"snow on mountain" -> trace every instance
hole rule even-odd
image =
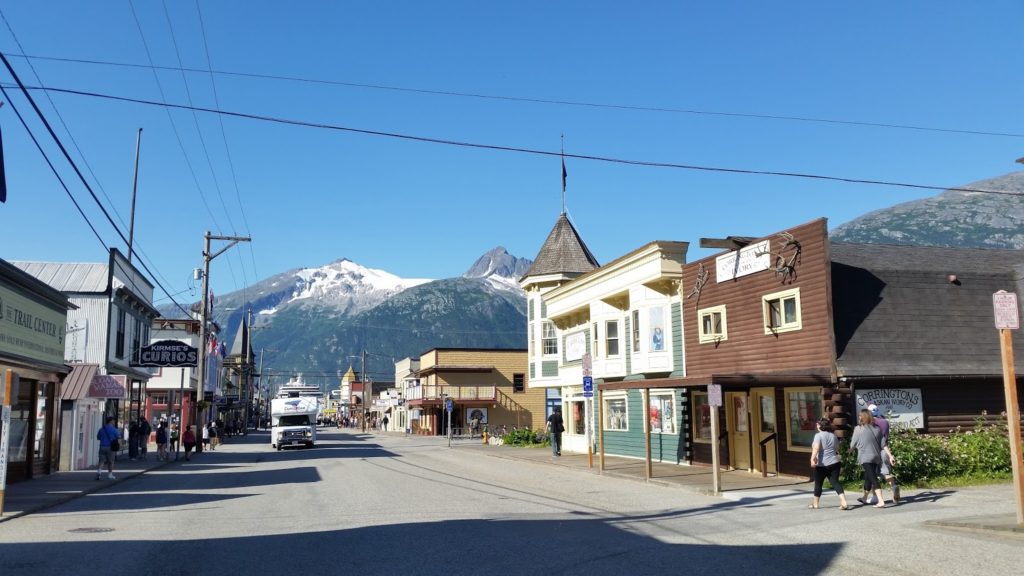
[[[346,314],[356,313],[370,308],[411,287],[430,282],[430,279],[404,279],[382,270],[364,267],[347,259],[342,259],[321,267],[297,269],[289,273],[290,290],[280,301],[258,312],[263,315],[270,315],[285,307],[295,305],[306,305],[327,306]]]

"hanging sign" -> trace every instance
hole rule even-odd
[[[133,358],[130,364],[133,367],[196,367],[198,360],[198,349],[180,341],[174,340],[162,340],[141,347],[137,360]]]

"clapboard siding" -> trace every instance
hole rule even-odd
[[[692,377],[719,374],[778,372],[817,368],[832,368],[834,351],[830,309],[828,252],[826,220],[820,219],[786,231],[800,243],[801,251],[792,279],[783,279],[770,269],[720,283],[716,281],[716,257],[709,257],[684,266],[684,293],[691,294],[702,265],[709,278],[697,294],[689,295],[684,304],[683,315],[686,350],[687,375]],[[800,295],[801,330],[765,335],[761,300],[764,295],[799,287]],[[725,305],[727,339],[716,343],[699,343],[698,310]],[[784,241],[780,236],[771,236],[771,250],[778,252]]]

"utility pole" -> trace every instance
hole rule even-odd
[[[139,161],[141,141],[142,128],[138,129],[134,172],[132,193],[131,202],[130,220],[128,242],[127,259],[130,264],[132,262],[133,244],[137,186]]]
[[[244,372],[247,376],[243,390],[242,399],[244,408],[243,413],[243,429],[242,434],[247,435],[252,408],[253,363],[251,358],[252,350],[252,307],[250,306],[248,310],[248,326],[246,333],[245,367]]]
[[[369,383],[365,373],[366,355],[366,350],[363,348],[361,355],[361,370],[360,377],[363,382],[363,417],[362,419],[363,423],[362,427],[364,433],[369,430],[368,422],[369,416],[369,403],[372,392],[369,388]]]
[[[204,235],[205,240],[203,254],[204,263],[200,320],[200,343],[198,369],[199,380],[197,386],[196,402],[194,404],[194,414],[193,423],[197,426],[196,431],[197,437],[201,437],[198,403],[204,398],[207,375],[207,330],[209,306],[209,274],[210,262],[215,258],[237,243],[243,241],[247,242],[251,241],[251,237],[215,236],[208,231]],[[223,240],[230,242],[215,253],[211,253],[211,240]],[[202,443],[197,441],[196,453],[202,452]]]

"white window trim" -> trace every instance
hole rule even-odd
[[[540,349],[542,357],[553,358],[557,358],[559,354],[559,333],[554,323],[549,320],[543,320],[541,324],[541,330]],[[548,340],[554,341],[554,352],[547,352],[545,344]],[[548,339],[545,328],[550,325],[552,332],[552,336]]]
[[[650,401],[657,397],[668,397],[671,403],[673,432],[663,432],[664,426],[662,426],[662,431],[655,433],[652,429],[652,434],[658,434],[675,436],[679,436],[679,425],[677,416],[678,405],[675,393],[670,389],[653,389],[649,391],[648,411],[650,408]]]
[[[726,309],[726,305],[719,305],[698,310],[697,315],[698,338],[699,343],[717,343],[728,339],[728,329]],[[716,313],[721,313],[722,334],[709,334],[704,332],[704,326],[703,319],[705,315]]]
[[[605,320],[604,323],[605,328],[604,333],[604,357],[609,358],[617,358],[622,356],[623,344],[621,333],[621,322],[617,319],[613,320]],[[616,335],[615,339],[618,345],[618,351],[614,354],[608,353],[608,348],[609,336],[607,326],[613,322],[616,326]]]
[[[704,404],[707,404],[708,393],[694,391],[692,397],[692,403],[693,415],[691,419],[691,442],[695,443],[711,445],[713,440],[709,438],[706,439],[699,436],[700,419],[700,415],[697,409],[698,403],[695,398],[702,396],[705,400]],[[715,410],[718,408],[711,406],[710,410]]]
[[[602,407],[603,419],[606,421],[602,423],[605,431],[612,432],[628,432],[630,429],[629,404],[629,398],[628,393],[622,392],[610,393],[604,393],[602,401],[604,405]],[[625,418],[626,424],[625,428],[619,428],[613,429],[603,425],[610,420],[610,413],[608,409],[608,402],[612,400],[620,400],[624,400],[625,410]]]
[[[795,445],[792,438],[791,429],[791,400],[790,395],[796,393],[816,393],[820,395],[820,388],[814,387],[792,387],[783,389],[783,395],[785,407],[786,442],[788,451],[812,453],[812,446],[803,446]],[[822,402],[822,408],[824,408],[824,402]]]
[[[762,296],[762,308],[764,331],[764,335],[772,335],[785,332],[796,331],[802,329],[802,317],[800,297],[800,288],[793,288],[788,290],[773,293]],[[768,302],[776,300],[780,300],[780,305],[790,298],[795,299],[796,311],[796,321],[788,324],[784,323],[777,327],[770,326],[770,315]],[[784,306],[781,306],[780,313],[784,322]]]

